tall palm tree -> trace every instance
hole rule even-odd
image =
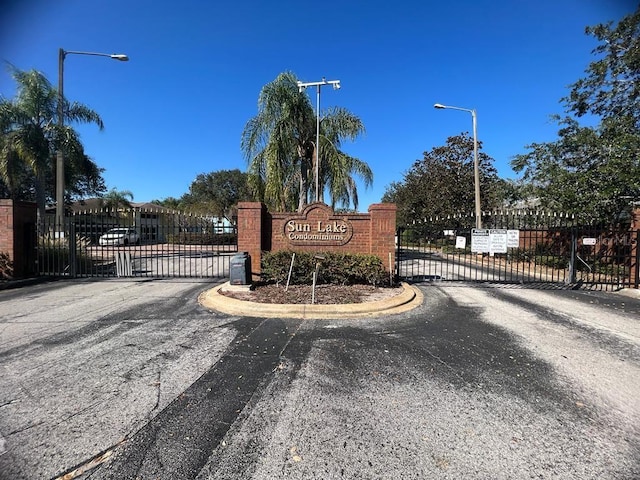
[[[296,75],[286,71],[262,88],[258,101],[258,114],[247,122],[242,135],[241,146],[249,163],[249,171],[256,195],[271,207],[281,211],[301,209],[308,203],[312,192],[311,186],[315,184],[314,172],[319,150],[321,161],[318,180],[320,191],[320,200],[324,202],[324,191],[326,186],[333,206],[337,203],[347,206],[352,202],[357,209],[357,191],[354,174],[362,177],[367,187],[371,184],[373,175],[367,164],[340,151],[341,143],[344,139],[354,139],[365,130],[360,119],[345,109],[337,108],[327,110],[321,117],[319,148],[316,144],[316,115],[308,96],[298,90]]]
[[[298,92],[296,76],[289,72],[281,73],[273,82],[264,86],[260,93],[258,101],[258,114],[248,121],[242,134],[241,146],[249,162],[249,171],[254,189],[260,198],[271,207],[281,211],[294,209],[297,198],[298,207],[306,202],[306,195],[311,167],[311,158],[314,148],[312,131],[314,127],[313,109],[307,96]]]
[[[46,199],[46,190],[45,183],[47,176],[52,176],[55,160],[54,155],[58,148],[62,149],[68,162],[81,168],[89,160],[84,153],[78,134],[70,125],[74,123],[94,123],[102,130],[105,126],[97,113],[86,106],[75,102],[71,104],[63,98],[64,127],[60,128],[58,121],[58,93],[42,73],[35,70],[23,71],[9,65],[10,74],[17,84],[17,93],[15,99],[0,98],[0,176],[8,189],[16,191],[20,172],[24,174],[25,169],[33,175],[39,226],[44,216]]]

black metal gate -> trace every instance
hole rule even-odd
[[[640,231],[630,230],[629,225],[580,225],[575,216],[526,211],[509,211],[482,215],[482,229],[474,229],[475,218],[471,215],[455,215],[430,219],[399,228],[397,238],[397,274],[400,279],[412,281],[464,281],[485,282],[559,284],[566,286],[610,289],[630,287],[637,288],[639,283],[638,273]]]
[[[64,225],[56,224],[53,216],[45,218],[39,230],[37,249],[37,264],[38,274],[44,276],[91,277],[172,277],[225,278],[229,276],[230,259],[237,251],[237,228],[224,219],[203,215],[193,215],[167,210],[128,209],[116,211],[107,210],[75,212],[65,218]]]

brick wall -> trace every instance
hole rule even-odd
[[[256,274],[260,274],[260,259],[264,241],[263,224],[263,219],[266,214],[266,208],[262,203],[256,202],[240,202],[238,205],[238,252],[248,252],[251,258],[251,265],[252,273]]]
[[[369,213],[359,213],[335,214],[329,206],[321,203],[311,203],[300,213],[269,213],[263,204],[256,202],[241,202],[238,207],[238,251],[247,251],[251,257],[253,275],[260,274],[260,259],[263,251],[291,250],[296,251],[322,251],[371,254],[378,256],[386,267],[392,271],[395,267],[395,250],[396,204],[374,204],[369,207]],[[313,242],[294,245],[286,235],[285,224],[292,219],[296,221],[316,225],[320,222],[329,224],[346,222],[352,230],[348,242],[342,245]]]
[[[35,274],[35,260],[36,232],[35,228],[36,220],[36,207],[34,203],[26,202],[15,202],[9,199],[0,199],[0,253],[6,253],[13,267],[12,278],[22,278]]]
[[[383,203],[381,204],[374,204],[369,207],[369,212],[371,216],[371,226],[370,235],[371,239],[370,248],[370,253],[378,256],[390,271],[393,272],[395,268],[395,245],[396,223],[396,204]]]

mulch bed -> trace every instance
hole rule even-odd
[[[332,285],[317,285],[315,293],[315,304],[348,304],[361,303],[389,298],[402,293],[402,287],[375,287],[368,285],[352,285],[348,286]],[[250,292],[241,292],[220,290],[221,294],[235,299],[260,303],[283,304],[310,304],[312,299],[312,287],[308,285],[290,285],[285,291],[285,285],[256,285]]]

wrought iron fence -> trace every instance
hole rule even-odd
[[[128,209],[124,210],[77,211],[66,217],[64,224],[56,224],[53,216],[45,218],[38,235],[37,250],[38,275],[81,277],[133,276],[138,277],[228,277],[231,257],[237,252],[237,228],[226,220],[204,215],[193,215],[167,210]]]
[[[483,230],[473,228],[475,221],[473,215],[456,215],[428,219],[398,229],[397,273],[400,278],[410,280],[477,281],[515,283],[557,283],[565,285],[604,288],[638,287],[638,242],[640,233],[623,224],[603,225],[584,225],[576,216],[528,211],[508,211],[483,215]]]

